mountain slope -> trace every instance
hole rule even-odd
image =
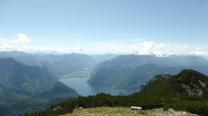
[[[23,90],[29,94],[31,94],[39,92],[44,91],[54,84],[55,83],[57,82],[56,78],[46,69],[33,66],[28,66],[20,63],[11,58],[7,59],[1,59],[0,62],[0,83],[5,86],[7,86],[11,88],[14,88],[18,90]]]
[[[3,109],[12,110],[11,112],[5,112],[6,114],[3,113],[3,110],[0,115],[19,115],[25,112],[26,111],[32,111],[39,110],[42,108],[44,108],[52,103],[54,103],[65,99],[71,97],[75,97],[79,95],[72,89],[59,82],[46,68],[41,68],[34,66],[29,66],[16,61],[15,60],[11,58],[6,58],[8,59],[0,59],[0,109],[3,108]],[[14,108],[17,107],[19,108]]]
[[[111,60],[106,61],[98,65],[92,73],[91,75],[91,79],[89,80],[89,84],[94,88],[106,92],[105,89],[106,88],[116,89],[117,93],[121,92],[127,94],[135,92],[139,90],[142,85],[156,75],[165,73],[172,74],[176,74],[181,70],[185,68],[190,68],[199,71],[203,73],[208,73],[208,61],[200,57],[192,56],[176,56],[160,57],[144,55],[123,55],[115,58]],[[115,93],[110,93],[113,94]]]
[[[184,69],[186,70],[182,70],[179,74],[173,76],[171,75],[159,75],[154,78],[147,83],[148,84],[144,86],[140,93],[141,94],[145,96],[152,97],[162,97],[169,96],[167,97],[173,96],[175,97],[179,95],[180,96],[184,97],[185,96],[190,96],[194,97],[205,98],[207,99],[208,91],[208,76],[205,75],[196,71],[189,69]]]

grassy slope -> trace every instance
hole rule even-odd
[[[74,112],[70,114],[71,113],[67,114],[61,116],[135,116],[133,115],[138,116],[162,116],[160,115],[165,116],[174,116],[178,115],[183,116],[193,116],[195,115],[190,113],[184,112],[179,112],[181,111],[173,112],[165,111],[161,109],[147,110],[143,110],[136,113],[129,108],[119,107],[101,107],[97,108],[93,108],[83,109],[78,109],[74,110]]]

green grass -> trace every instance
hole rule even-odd
[[[179,111],[173,112],[165,111],[162,109],[145,110],[142,110],[137,112],[133,111],[129,108],[119,107],[99,107],[95,108],[80,109],[76,109],[72,112],[74,113],[69,113],[61,116],[177,116],[175,115],[180,116],[195,116],[195,115],[190,113]]]

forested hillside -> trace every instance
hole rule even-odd
[[[179,74],[175,75],[170,75],[166,74],[157,76],[152,79],[142,88],[140,92],[131,95],[125,96],[113,96],[106,94],[101,93],[95,96],[81,97],[72,100],[68,100],[59,104],[51,106],[51,107],[41,112],[32,113],[30,114],[26,113],[25,115],[30,115],[51,116],[55,115],[68,113],[73,112],[74,109],[81,107],[86,108],[106,106],[111,107],[129,107],[133,105],[140,106],[144,109],[163,108],[165,109],[172,108],[176,110],[188,111],[194,113],[204,115],[208,115],[208,97],[207,99],[208,91],[208,76],[205,75],[193,70],[185,69],[187,70],[182,70]]]

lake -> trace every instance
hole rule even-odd
[[[118,90],[117,90],[110,88],[107,87],[103,88],[94,88],[94,89],[86,82],[90,79],[88,78],[66,78],[58,80],[62,82],[65,84],[71,88],[72,88],[78,92],[80,96],[81,95],[83,96],[96,95],[94,94],[102,92],[106,93],[109,93],[113,95],[117,95],[119,93]]]
[[[94,95],[94,92],[93,91],[87,82],[89,79],[90,78],[66,78],[58,80],[62,82],[63,82],[63,83],[77,91],[79,94],[83,96]]]

